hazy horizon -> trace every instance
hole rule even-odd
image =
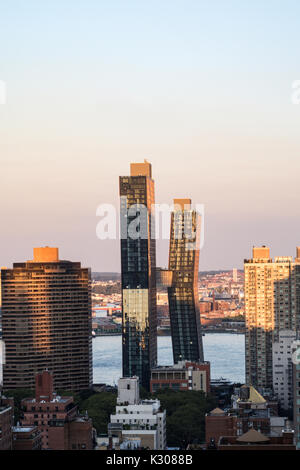
[[[292,83],[300,77],[298,58],[300,3],[294,0],[268,2],[255,0],[247,3],[234,0],[141,2],[137,1],[55,1],[49,2],[12,0],[2,6],[0,21],[0,80],[6,81],[7,103],[0,106],[1,222],[0,267],[31,259],[33,246],[59,246],[61,259],[76,260],[98,272],[120,272],[120,241],[101,241],[96,238],[96,209],[102,203],[119,204],[118,176],[129,174],[130,162],[139,162],[147,158],[152,164],[157,203],[171,203],[174,197],[189,197],[196,203],[205,204],[205,243],[200,256],[200,271],[242,268],[244,259],[251,257],[252,245],[270,245],[272,256],[295,256],[296,246],[300,244],[300,211],[298,182],[300,167],[300,107],[291,103]],[[159,242],[157,248],[157,266],[167,266],[168,242]]]

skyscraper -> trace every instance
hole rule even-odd
[[[198,213],[191,208],[191,199],[174,199],[174,210],[171,214],[170,247],[169,252],[169,269],[172,273],[172,284],[168,289],[170,317],[174,363],[185,360],[193,362],[200,362],[204,361],[198,296],[199,243],[200,231],[200,217]]]
[[[152,166],[146,161],[143,163],[131,164],[131,176],[120,176],[121,217],[121,252],[123,327],[122,343],[123,361],[123,377],[129,377],[138,376],[143,387],[149,388],[151,368],[157,364],[157,328],[156,305],[156,283],[155,279],[156,263],[156,251],[155,238],[150,236],[154,229],[154,182],[152,178]]]
[[[92,385],[92,348],[91,323],[90,269],[82,268],[80,263],[59,260],[58,248],[34,248],[34,260],[23,263],[15,263],[12,269],[1,269],[2,299],[2,322],[3,338],[6,349],[6,363],[3,370],[3,389],[10,389],[21,388],[34,389],[35,383],[35,375],[47,369],[53,374],[55,388],[75,391],[87,389]]]
[[[297,251],[297,257],[295,261],[290,257],[275,257],[273,262],[268,247],[253,247],[253,258],[245,261],[244,265],[245,273],[245,304],[246,326],[245,347],[246,357],[246,382],[254,386],[271,388],[273,384],[272,375],[272,344],[279,341],[279,331],[284,330],[298,331],[300,324],[299,296],[300,290],[300,261],[299,257],[300,253],[299,247]]]

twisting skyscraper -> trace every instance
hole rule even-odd
[[[157,332],[155,271],[156,267],[156,252],[155,239],[150,236],[154,228],[154,182],[152,178],[152,165],[146,161],[143,163],[131,164],[131,176],[120,176],[121,218],[121,260],[122,282],[123,332],[123,377],[139,376],[142,386],[149,388],[150,374],[151,367],[155,366],[157,361]]]
[[[174,363],[185,360],[193,362],[200,362],[204,361],[203,352],[202,339],[199,308],[198,303],[198,280],[199,258],[200,215],[191,208],[191,199],[174,199],[174,210],[171,214],[171,224],[169,258],[169,269],[172,273],[172,284],[168,289],[169,304],[172,338]]]

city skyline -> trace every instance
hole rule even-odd
[[[299,0],[109,0],[11,0],[0,6],[0,189],[1,211],[0,277],[0,451],[97,451],[103,465],[200,465],[205,455],[211,457],[214,451],[247,451],[277,451],[300,451],[300,207],[299,203],[300,135]]]
[[[126,4],[88,1],[69,10],[67,2],[51,2],[51,7],[32,0],[23,5],[17,1],[4,5],[1,13],[0,41],[7,46],[2,54],[0,77],[7,85],[7,103],[0,106],[0,157],[2,172],[1,193],[3,230],[0,252],[1,265],[10,266],[14,260],[28,256],[32,247],[41,245],[60,246],[64,259],[75,259],[78,252],[84,265],[91,266],[94,271],[120,271],[119,241],[99,241],[95,234],[97,222],[96,210],[100,203],[111,203],[118,207],[118,174],[126,174],[128,161],[140,161],[147,157],[152,163],[154,178],[159,177],[156,199],[158,203],[171,203],[172,198],[189,194],[193,201],[205,204],[205,243],[200,256],[200,270],[242,268],[245,253],[250,254],[251,246],[265,244],[273,247],[274,253],[292,255],[300,227],[297,181],[300,164],[298,156],[300,107],[291,104],[292,84],[300,76],[296,59],[299,33],[297,20],[300,7],[296,1],[287,1],[283,9],[279,1],[273,1],[271,10],[266,2],[240,3],[236,1],[223,2],[155,2],[149,5],[133,1]],[[166,266],[168,241],[157,246],[157,265]]]

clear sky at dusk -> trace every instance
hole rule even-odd
[[[98,271],[119,271],[119,241],[99,241],[96,237],[96,208],[102,203],[118,204],[118,176],[129,174],[129,163],[147,158],[153,165],[157,203],[171,203],[174,197],[191,197],[193,202],[205,204],[205,244],[200,257],[200,270],[242,267],[243,259],[250,256],[252,244],[269,244],[273,255],[294,255],[296,245],[300,245],[300,208],[299,185],[300,163],[300,107],[291,103],[292,82],[300,78],[300,1],[186,0],[135,1],[119,0],[54,0],[50,2],[11,0],[2,3],[0,17],[0,79],[7,84],[7,103],[0,106],[0,152],[1,174],[0,190],[1,224],[0,265],[6,266],[32,257],[32,247],[46,244],[60,247],[61,258],[80,261]],[[158,244],[158,264],[167,264],[166,244]]]

